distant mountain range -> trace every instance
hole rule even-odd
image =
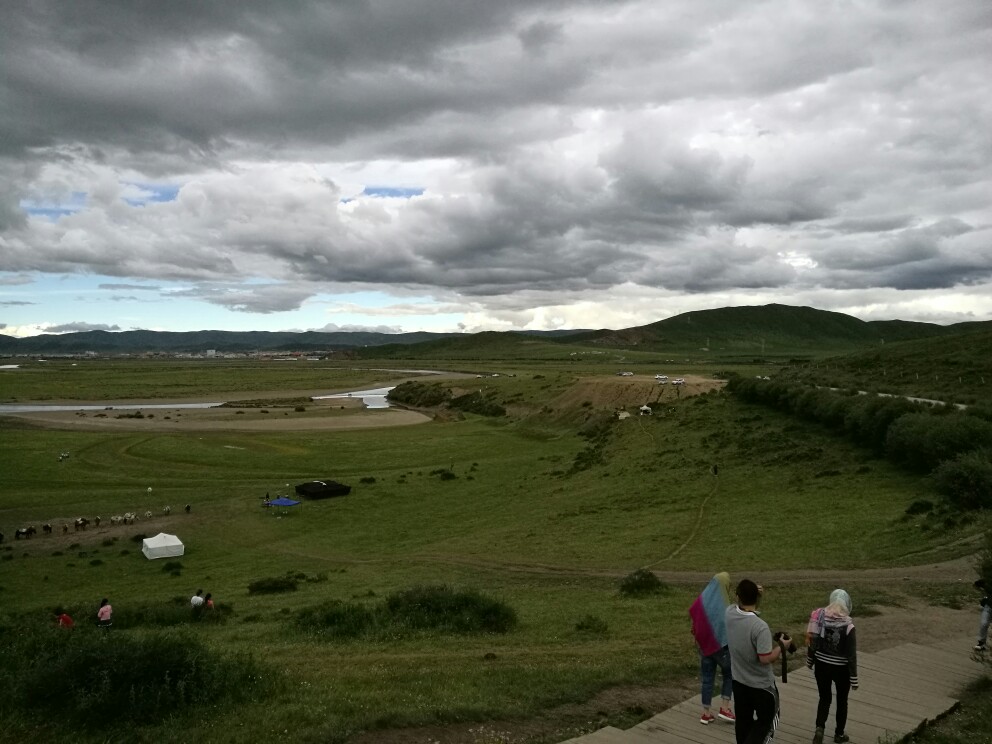
[[[393,334],[369,332],[232,332],[228,331],[164,332],[138,330],[118,332],[95,331],[16,338],[0,334],[0,354],[129,354],[153,352],[176,353],[286,352],[353,351],[366,350],[363,355],[382,352],[389,356],[406,355],[424,356],[479,347],[512,349],[515,344],[539,341],[592,348],[637,349],[648,351],[707,349],[731,354],[780,353],[789,350],[852,351],[891,342],[930,338],[992,329],[992,322],[967,322],[947,326],[909,321],[864,321],[844,314],[810,308],[775,305],[731,307],[685,313],[647,325],[617,330],[537,331],[466,334],[418,332]]]
[[[128,354],[154,352],[171,353],[203,353],[211,349],[219,353],[252,352],[288,353],[345,350],[394,344],[410,345],[455,336],[462,337],[474,334],[418,332],[392,334],[372,332],[268,332],[262,331],[240,332],[212,330],[189,332],[170,332],[136,330],[118,332],[94,331],[60,334],[43,334],[31,337],[17,338],[0,334],[0,355],[27,354],[83,354],[90,352],[101,354]],[[552,338],[577,332],[575,331],[527,331],[527,335]]]

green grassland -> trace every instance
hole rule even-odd
[[[479,366],[502,369],[501,377],[456,382],[492,391],[513,415],[494,419],[468,415],[407,427],[339,432],[83,432],[34,428],[14,419],[0,419],[0,528],[9,538],[0,548],[0,619],[5,627],[45,626],[56,604],[70,608],[87,634],[100,597],[110,597],[122,625],[108,636],[157,632],[126,620],[140,608],[180,603],[202,586],[229,612],[225,623],[194,624],[169,631],[194,635],[222,654],[252,653],[272,682],[271,693],[250,705],[230,703],[179,711],[166,722],[71,733],[78,741],[346,741],[364,731],[464,722],[527,720],[565,703],[580,703],[618,684],[693,687],[697,668],[685,610],[712,572],[758,578],[779,570],[858,569],[933,562],[969,554],[983,524],[905,514],[912,502],[932,496],[927,484],[810,425],[719,393],[665,402],[654,415],[613,422],[598,440],[578,436],[583,425],[604,411],[592,404],[563,408],[556,403],[577,377],[573,365],[489,359]],[[4,384],[4,399],[170,397],[225,391],[364,387],[385,381],[387,373],[295,364],[271,370],[262,363],[230,365],[124,362],[91,375],[84,367],[49,367],[48,380]],[[372,606],[397,589],[440,583],[483,591],[514,608],[520,624],[507,634],[454,635],[437,631],[371,635],[345,641],[315,640],[292,623],[297,611],[333,599]],[[767,581],[766,620],[800,633],[807,614],[833,586]],[[17,526],[148,510],[155,516],[127,526],[12,541]],[[261,496],[286,492],[287,485],[324,476],[352,484],[350,496],[279,510],[261,508]],[[135,535],[175,532],[187,546],[178,573],[142,557]],[[22,741],[46,741],[67,735],[57,722],[40,723],[32,711],[8,711],[0,726]],[[618,594],[620,578],[644,565],[668,577],[664,592],[637,600]],[[307,575],[296,591],[270,595],[248,594],[249,582],[289,572]],[[605,632],[580,631],[575,624],[590,615],[605,622]],[[562,732],[577,722],[563,718]]]
[[[968,404],[992,402],[992,330],[979,330],[963,334],[891,343],[870,350],[793,366],[783,373],[789,377],[813,384],[919,397]]]
[[[217,393],[244,393],[247,398],[251,393],[284,390],[325,390],[329,392],[370,388],[395,380],[396,373],[333,363],[310,361],[196,360],[153,359],[137,360],[96,358],[92,359],[39,361],[19,359],[14,362],[20,365],[17,370],[0,370],[0,403],[37,402],[60,400],[124,400],[181,399],[206,396]]]

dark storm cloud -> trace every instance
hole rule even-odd
[[[68,4],[42,0],[36,3],[5,2],[1,42],[6,50],[1,143],[11,153],[65,142],[171,152],[190,158],[234,147],[237,141],[253,140],[278,145],[289,136],[298,143],[334,144],[361,130],[389,128],[393,122],[423,118],[440,111],[470,111],[542,99],[561,82],[533,76],[529,85],[520,74],[524,65],[520,58],[502,74],[459,58],[455,52],[515,31],[519,15],[533,16],[566,4],[561,2],[464,3],[459,0],[421,0],[417,2],[258,3],[242,2],[225,6],[193,2],[120,4],[96,0]]]

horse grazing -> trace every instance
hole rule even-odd
[[[52,534],[53,529],[51,524],[47,523],[43,525],[42,529],[45,534]]]
[[[186,504],[184,508],[185,511],[188,515],[191,511],[191,506],[190,504]]]
[[[62,534],[64,535],[68,533],[68,531],[69,527],[67,523],[63,523],[61,526]]]
[[[101,522],[101,517],[97,515],[94,519],[94,525],[98,527],[99,526]]]
[[[78,517],[74,522],[74,531],[85,530],[89,523],[89,520],[83,517]]]
[[[30,526],[26,528],[20,528],[15,531],[15,540],[23,538],[27,539],[38,532],[34,526]]]
[[[171,512],[171,507],[167,505],[163,508],[163,512],[167,517]]]

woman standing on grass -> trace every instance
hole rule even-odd
[[[735,716],[730,707],[733,685],[725,619],[725,612],[730,603],[729,589],[730,575],[722,571],[714,576],[690,607],[689,612],[692,623],[692,632],[700,654],[702,712],[700,718],[700,724],[710,724],[717,717],[728,722],[735,722]],[[722,672],[721,704],[717,716],[710,713],[717,666]]]
[[[98,627],[109,628],[112,624],[112,616],[113,610],[107,598],[103,598],[97,613]]]
[[[822,744],[832,698],[832,687],[836,687],[837,699],[834,742],[841,743],[850,741],[845,732],[848,710],[848,696],[850,689],[858,689],[855,628],[850,616],[852,605],[848,593],[842,589],[836,589],[831,593],[827,607],[815,609],[811,614],[806,633],[807,655],[807,666],[813,668],[819,694],[813,743]]]

